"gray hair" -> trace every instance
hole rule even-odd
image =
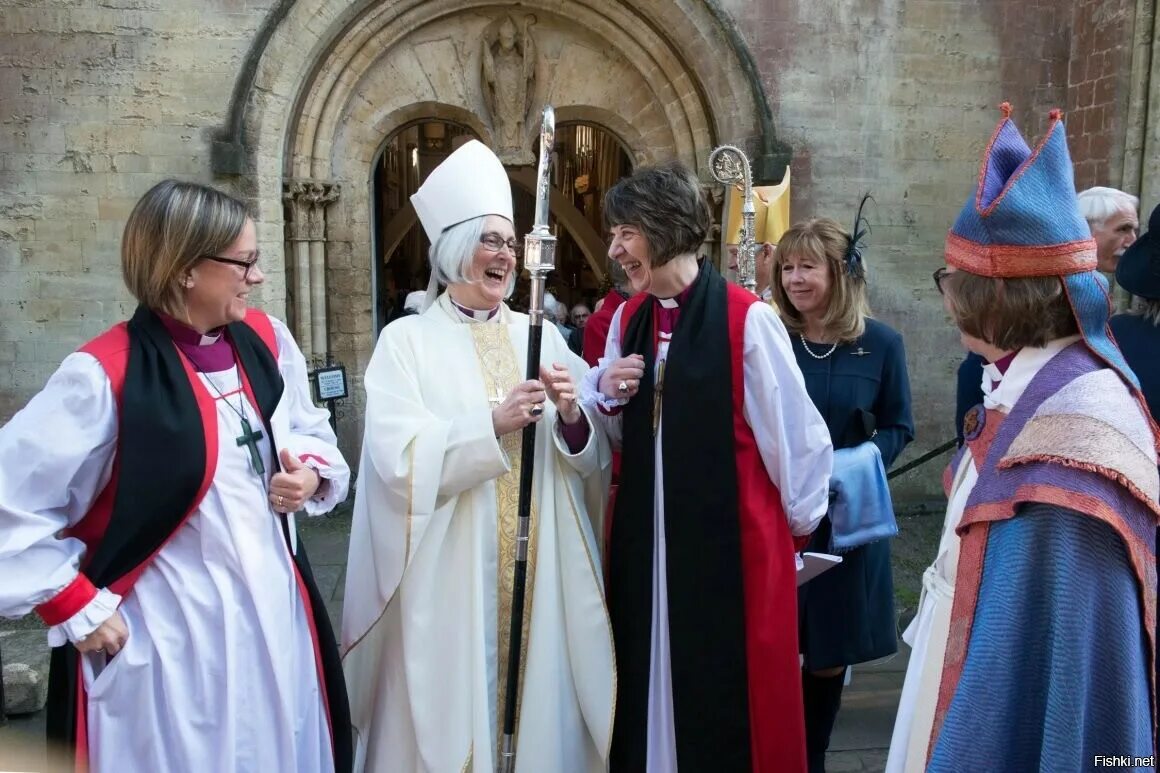
[[[433,279],[443,286],[454,284],[469,284],[476,280],[469,278],[475,251],[480,243],[487,214],[455,224],[445,229],[429,250],[429,259]],[[505,297],[510,297],[515,288],[515,279],[519,268],[518,263],[511,275]]]
[[[546,291],[544,294],[544,299],[543,304],[545,312],[549,313],[556,321],[560,321],[562,316],[567,318],[567,308],[556,298],[552,292]]]
[[[1137,212],[1140,200],[1135,196],[1120,190],[1108,187],[1096,186],[1080,192],[1077,197],[1081,214],[1091,227],[1104,225],[1109,217],[1121,211]]]

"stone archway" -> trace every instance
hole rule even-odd
[[[505,14],[532,38],[534,57],[527,93],[530,115],[547,102],[556,106],[558,121],[583,121],[606,126],[620,137],[637,165],[676,157],[702,172],[711,147],[725,141],[749,148],[757,170],[783,168],[789,150],[777,144],[752,60],[732,25],[712,0],[688,2],[679,10],[666,0],[572,0],[565,11],[557,0],[525,0],[511,7],[480,0],[302,0],[283,6],[253,63],[252,86],[234,106],[242,136],[215,144],[215,168],[229,172],[231,163],[255,172],[253,192],[261,220],[272,225],[282,220],[284,195],[289,195],[287,238],[310,231],[310,248],[289,251],[286,274],[270,276],[265,302],[285,302],[307,355],[330,352],[346,363],[350,373],[361,374],[373,348],[370,196],[369,171],[384,138],[401,126],[420,117],[440,117],[467,125],[493,147],[498,128],[482,88],[483,57],[481,41]],[[275,251],[281,235],[266,227],[259,236],[267,250]],[[312,187],[328,193],[303,201],[293,191]]]
[[[602,277],[604,272],[602,261],[604,246],[600,239],[594,239],[581,214],[572,203],[554,187],[551,191],[549,207],[553,215],[561,225],[569,230],[579,246],[593,271]],[[409,204],[393,216],[384,228],[384,242],[380,246],[381,252],[390,254],[418,219],[413,207]],[[534,172],[529,168],[509,171],[508,175],[514,184],[534,196],[536,183]]]

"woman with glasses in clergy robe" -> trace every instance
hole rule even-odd
[[[609,547],[608,593],[617,655],[618,696],[611,771],[804,771],[806,767],[796,629],[795,539],[809,534],[825,512],[832,451],[826,427],[807,395],[786,331],[773,308],[742,288],[727,283],[708,259],[697,259],[711,219],[696,176],[678,163],[640,169],[608,190],[603,207],[611,238],[609,256],[623,267],[636,294],[614,312],[604,356],[583,383],[584,401],[594,406],[623,452]]]
[[[607,486],[608,443],[576,399],[576,384],[587,366],[570,351],[553,323],[543,324],[540,379],[524,380],[530,322],[504,304],[516,281],[518,253],[509,180],[499,159],[481,143],[471,140],[433,169],[411,201],[431,242],[431,299],[437,286],[447,288],[421,312],[385,327],[366,372],[366,425],[348,564],[342,638],[356,737],[356,769],[370,771],[495,770],[506,696],[523,427],[536,423],[533,488],[516,748],[516,771],[598,772],[606,769],[615,685],[611,642],[596,541]]]
[[[325,412],[311,403],[305,359],[284,323],[248,306],[249,293],[264,281],[253,221],[242,203],[212,188],[169,180],[148,190],[129,216],[122,241],[122,269],[126,284],[139,303],[136,313],[67,357],[45,387],[0,432],[0,615],[19,616],[34,610],[44,619],[53,648],[47,721],[52,750],[92,771],[183,771],[348,770],[351,756],[346,695],[335,642],[302,545],[296,541],[292,513],[324,514],[346,497],[349,474]]]
[[[793,339],[793,350],[812,401],[824,418],[835,449],[830,510],[806,546],[808,552],[840,553],[844,561],[801,586],[798,595],[799,634],[803,663],[801,672],[810,773],[825,771],[825,755],[839,708],[847,666],[882,658],[897,651],[889,537],[897,531],[885,472],[915,435],[905,354],[900,334],[869,316],[866,275],[860,241],[828,217],[798,223],[783,235],[774,260],[774,300]]]

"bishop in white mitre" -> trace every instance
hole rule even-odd
[[[431,243],[432,280],[425,312],[395,321],[383,331],[365,375],[366,423],[346,583],[342,645],[355,734],[355,769],[371,771],[493,771],[497,765],[506,691],[523,426],[536,421],[532,510],[514,769],[522,773],[606,770],[612,726],[615,678],[611,631],[605,607],[597,542],[606,494],[610,455],[606,439],[576,399],[576,386],[586,369],[552,325],[543,325],[541,380],[525,381],[523,371],[528,342],[529,318],[506,307],[517,269],[510,184],[501,163],[487,147],[472,140],[434,169],[412,200]]]

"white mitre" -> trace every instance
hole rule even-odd
[[[477,140],[471,140],[456,150],[434,169],[419,188],[410,198],[430,242],[434,244],[446,228],[480,216],[499,215],[514,223],[511,187],[508,177],[500,160],[487,146]]]

